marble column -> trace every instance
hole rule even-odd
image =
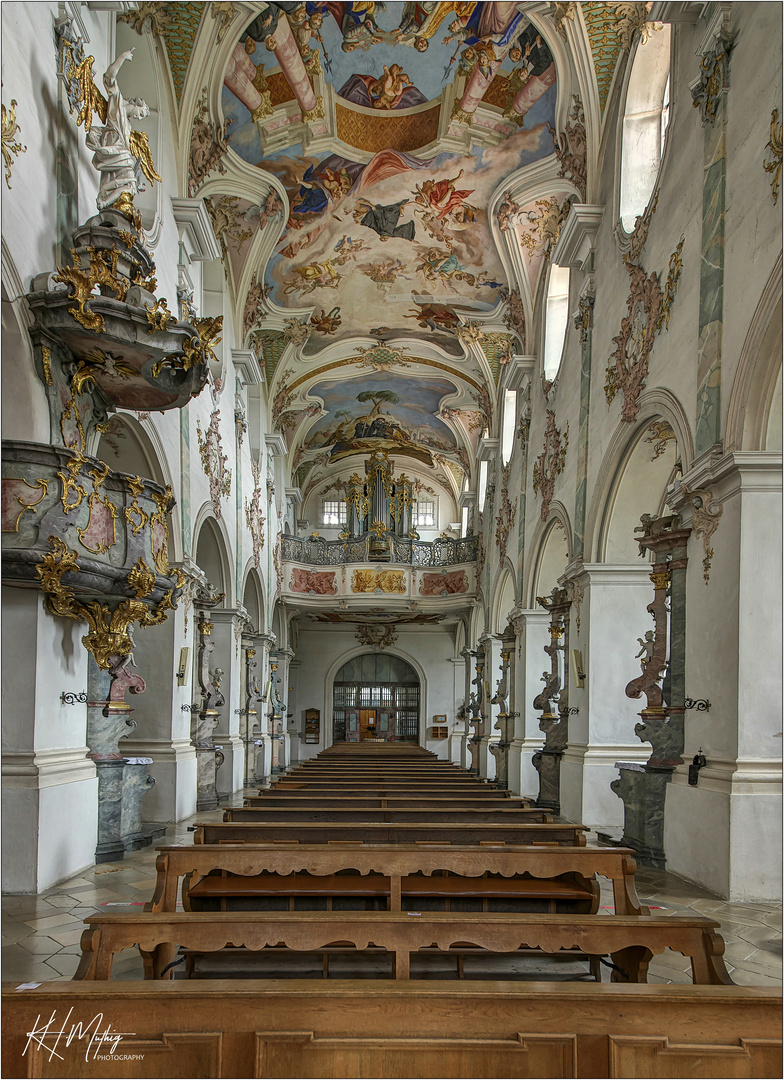
[[[695,454],[698,458],[721,440],[721,390],[726,187],[727,94],[731,48],[723,26],[702,57],[699,80],[692,90],[692,94],[701,111],[704,135],[703,156],[702,222],[697,369],[697,412],[695,434]]]
[[[473,664],[474,653],[467,647],[460,651],[464,662],[464,698],[462,728],[460,734],[460,752],[459,763],[463,769],[472,769],[472,761],[470,749],[470,740],[472,736],[471,721],[473,714],[471,707]]]
[[[253,785],[255,779],[257,747],[256,743],[259,711],[261,696],[257,671],[259,664],[256,658],[255,636],[243,634],[242,645],[244,664],[243,695],[242,694],[243,706],[240,716],[240,734],[245,747],[243,787],[247,788]]]
[[[498,645],[488,633],[480,638],[476,662],[477,678],[476,682],[479,696],[481,722],[476,726],[477,746],[477,764],[480,777],[495,779],[495,762],[490,752],[490,744],[497,741],[497,737],[493,736],[491,728],[492,720],[492,707],[490,703],[489,674],[497,658],[494,654],[494,645]]]
[[[226,802],[231,795],[242,787],[245,767],[244,760],[244,745],[240,737],[241,684],[244,661],[241,655],[240,645],[242,634],[250,625],[247,613],[244,608],[214,608],[210,616],[214,626],[212,637],[215,647],[210,666],[222,671],[220,689],[225,702],[217,719],[213,741],[220,746],[224,761],[216,777],[219,802]]]
[[[566,657],[568,653],[568,623],[570,602],[566,589],[554,588],[550,596],[537,598],[540,605],[550,614],[550,643],[543,648],[550,661],[550,670],[543,673],[544,686],[534,700],[534,707],[543,711],[539,721],[539,729],[545,733],[544,746],[534,755],[533,764],[539,774],[539,791],[536,804],[560,814],[561,767],[563,755],[568,743],[569,708],[568,679],[566,668]]]
[[[206,617],[206,612],[203,608],[199,613],[197,628],[199,638],[197,660],[197,677],[202,697],[201,708],[191,717],[191,740],[197,755],[197,812],[216,809],[218,805],[216,774],[220,759],[212,736],[219,716],[219,708],[225,706],[225,701],[218,688],[214,686],[210,669],[210,659],[215,647],[211,637],[215,625]]]
[[[510,703],[513,699],[513,658],[516,641],[516,636],[512,626],[508,625],[501,640],[501,674],[492,703],[498,706],[499,710],[494,727],[500,734],[499,742],[490,746],[490,753],[494,756],[496,763],[496,784],[499,788],[508,789],[509,761],[509,750],[512,741],[515,715]]]
[[[110,657],[110,669],[100,669],[91,655],[88,661],[87,742],[89,749],[88,757],[95,763],[98,779],[98,835],[95,856],[96,863],[121,859],[126,849],[125,837],[129,837],[129,847],[141,838],[140,805],[141,794],[150,788],[146,781],[148,759],[131,767],[126,777],[126,759],[119,749],[119,741],[130,734],[137,724],[130,716],[134,709],[125,702],[125,693],[140,694],[146,689],[144,679],[129,670],[130,655]]]
[[[299,740],[296,729],[291,726],[295,719],[290,705],[291,695],[290,679],[291,675],[291,663],[295,655],[294,650],[289,647],[278,650],[278,655],[281,696],[283,707],[281,721],[282,747],[281,768],[285,770],[292,764],[292,744],[295,733],[297,743]]]
[[[277,652],[270,656],[270,692],[268,704],[268,712],[270,728],[271,748],[271,774],[276,775],[283,771],[285,767],[283,744],[283,727],[285,712],[285,704],[281,697],[281,678],[278,672],[280,662]]]
[[[655,596],[647,608],[655,627],[639,639],[642,673],[626,685],[626,695],[631,698],[646,697],[646,704],[640,714],[641,722],[635,726],[635,733],[642,741],[651,743],[652,753],[643,766],[624,762],[618,762],[620,777],[610,785],[624,804],[624,830],[620,844],[634,847],[641,864],[665,870],[664,827],[666,787],[676,766],[682,763],[684,702],[685,596],[686,546],[691,530],[679,528],[679,518],[654,519],[647,515],[642,519],[640,545],[641,553],[654,552],[654,561],[650,574]],[[673,614],[678,628],[673,640],[672,625]],[[673,594],[673,571],[678,579]]]
[[[272,50],[284,76],[295,96],[304,120],[318,118],[313,114],[319,111],[320,101],[316,98],[285,13],[281,12],[277,27],[271,40],[268,39],[267,48]],[[323,119],[323,105],[320,110]]]

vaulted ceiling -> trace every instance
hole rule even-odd
[[[619,60],[647,16],[649,5],[623,3],[447,3],[188,3],[157,5],[188,157],[188,194],[206,198],[223,255],[243,348],[254,348],[265,376],[272,423],[287,439],[292,482],[305,491],[350,469],[377,441],[393,449],[408,470],[435,478],[456,496],[465,474],[473,474],[477,440],[492,426],[505,367],[514,355],[535,351],[535,312],[547,262],[571,202],[589,200],[606,105]]]

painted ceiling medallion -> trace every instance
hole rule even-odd
[[[655,272],[648,277],[641,267],[626,262],[625,266],[630,276],[630,291],[627,300],[627,316],[623,318],[620,333],[612,339],[616,347],[608,362],[606,373],[605,394],[609,406],[619,391],[623,396],[621,420],[632,424],[638,415],[640,406],[638,400],[648,373],[648,360],[654,341],[663,299],[663,293]]]

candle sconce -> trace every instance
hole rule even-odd
[[[87,692],[78,693],[64,692],[60,694],[61,705],[71,705],[79,703],[86,704],[87,702]]]
[[[684,706],[686,710],[690,710],[696,708],[698,712],[709,712],[711,707],[711,702],[705,699],[694,699],[687,697],[684,701]]]
[[[202,707],[200,705],[190,704],[183,704],[180,711],[192,713],[198,713]]]

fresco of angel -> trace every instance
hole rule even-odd
[[[465,200],[475,189],[459,190],[454,187],[463,174],[462,168],[455,178],[436,181],[429,179],[425,180],[421,185],[416,185],[416,195],[414,201],[418,204],[426,207],[432,211],[438,220],[442,220],[448,216],[456,216],[463,207]],[[476,208],[470,207],[471,212],[476,215]]]
[[[304,266],[295,268],[294,275],[284,289],[284,295],[297,291],[313,292],[318,288],[326,287],[331,288],[338,288],[342,277],[336,269],[332,260],[327,260],[322,263],[314,262]]]
[[[386,258],[373,263],[359,265],[361,272],[379,285],[395,283],[399,275],[405,280],[410,279],[400,272],[406,268],[404,263],[399,259]]]
[[[99,211],[112,205],[124,194],[132,198],[143,188],[142,173],[150,183],[161,180],[154,167],[147,135],[131,129],[131,121],[149,116],[149,107],[140,99],[125,99],[116,80],[122,64],[133,60],[133,48],[120,54],[104,73],[103,82],[108,98],[104,98],[94,83],[91,70],[94,57],[89,56],[84,59],[75,73],[81,106],[77,119],[77,125],[84,124],[87,146],[93,153],[92,163],[101,176],[97,204]],[[96,111],[104,126],[93,126],[93,115]]]

